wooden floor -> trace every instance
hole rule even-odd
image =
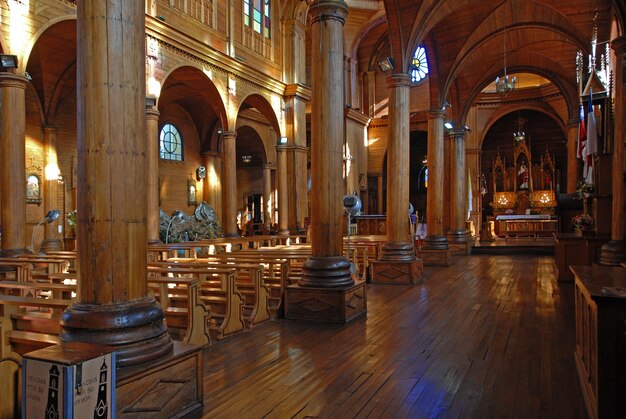
[[[369,285],[367,317],[345,326],[313,324],[279,319],[205,349],[204,418],[257,418],[261,417],[332,418],[370,417],[375,418],[587,418],[575,372],[574,359],[574,320],[573,285],[556,283],[552,270],[552,256],[499,256],[478,255],[458,258],[454,266],[447,268],[426,267],[424,284],[413,286]]]

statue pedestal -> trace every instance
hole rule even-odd
[[[342,287],[323,287],[301,286],[293,283],[286,288],[285,300],[285,318],[295,320],[309,320],[336,323],[346,323],[366,313],[367,309],[365,281],[355,281],[354,285]]]

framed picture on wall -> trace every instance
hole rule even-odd
[[[35,173],[27,173],[26,178],[26,202],[29,204],[41,204],[42,200],[41,195],[41,189],[40,176]]]

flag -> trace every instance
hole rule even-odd
[[[592,100],[592,92],[590,92],[590,96],[589,107],[587,118],[587,151],[589,156],[597,153],[598,141],[596,124],[594,110]]]
[[[587,116],[587,139],[585,143],[583,151],[584,165],[584,178],[587,183],[593,184],[593,154],[597,154],[597,131],[595,118],[592,99],[592,91],[590,91],[589,110]]]
[[[584,143],[586,140],[586,134],[585,121],[584,108],[581,102],[580,106],[579,117],[580,117],[578,137],[577,152],[577,158],[582,159],[583,157],[582,150],[583,152]]]

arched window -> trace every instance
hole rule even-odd
[[[250,26],[258,33],[263,34],[266,38],[270,38],[271,21],[270,6],[270,0],[243,0],[244,23],[246,26]]]
[[[183,161],[183,149],[182,138],[177,128],[173,125],[168,123],[163,126],[160,133],[159,145],[160,147],[160,158],[166,160]]]
[[[424,79],[428,74],[428,65],[425,48],[422,46],[418,46],[415,51],[414,56],[411,62],[410,71],[412,83],[416,83]]]

